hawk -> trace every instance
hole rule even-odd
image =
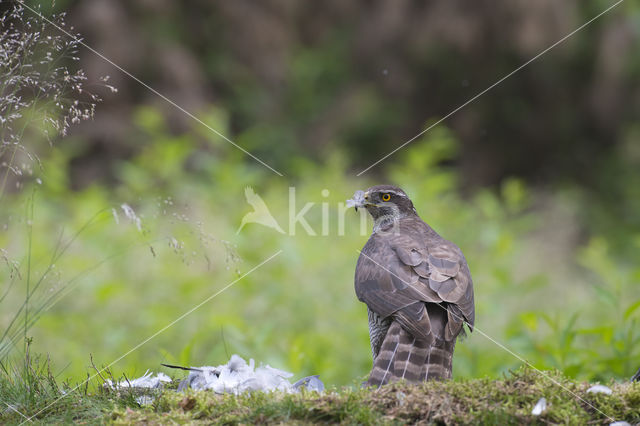
[[[453,243],[444,239],[419,217],[413,203],[402,189],[389,185],[380,185],[356,193],[350,203],[354,208],[364,207],[374,219],[373,232],[360,253],[355,272],[355,291],[358,299],[367,305],[373,365],[367,384],[377,386],[401,379],[415,383],[430,379],[449,379],[452,375],[452,360],[456,338],[464,335],[463,323],[473,330],[475,314],[472,279],[467,263],[460,249]]]

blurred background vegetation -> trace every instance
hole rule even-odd
[[[584,379],[628,378],[640,365],[640,27],[640,5],[625,2],[362,176],[356,174],[612,4],[606,1],[478,1],[474,2],[362,1],[293,2],[289,1],[59,1],[41,4],[44,14],[67,11],[67,19],[91,46],[285,175],[281,178],[83,47],[77,54],[94,92],[104,97],[93,118],[72,128],[70,135],[49,145],[40,132],[27,129],[21,140],[41,161],[17,155],[0,202],[0,330],[14,329],[2,342],[2,360],[19,355],[22,345],[16,325],[23,322],[26,283],[43,282],[30,299],[32,351],[50,355],[56,373],[77,380],[86,377],[91,353],[99,366],[110,363],[281,249],[282,253],[118,362],[111,370],[134,377],[165,362],[199,366],[223,364],[233,352],[302,375],[319,374],[327,385],[358,384],[371,366],[365,306],[357,301],[352,287],[357,252],[365,243],[358,213],[346,214],[344,236],[338,235],[339,204],[358,190],[379,183],[396,183],[409,193],[423,219],[462,248],[469,262],[476,290],[477,327],[542,369],[556,367],[569,376]],[[252,186],[287,231],[290,186],[296,188],[296,211],[314,201],[306,220],[320,234],[323,203],[329,203],[329,235],[308,236],[299,226],[295,237],[253,224],[236,233],[243,215],[252,210],[243,197],[245,187]],[[455,378],[496,376],[522,363],[477,332],[456,347]],[[99,83],[105,74],[119,91],[114,94]],[[6,154],[0,160],[3,176],[10,162]],[[131,206],[137,216],[126,215],[121,205]],[[14,2],[0,2],[5,11]]]

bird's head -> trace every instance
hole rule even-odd
[[[369,213],[375,221],[381,219],[396,220],[402,217],[417,214],[412,202],[404,191],[397,187],[390,185],[378,185],[370,188],[365,191],[357,191],[354,195],[353,199],[348,200],[348,205],[355,207],[356,211],[360,207],[364,207]]]

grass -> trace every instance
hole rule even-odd
[[[397,383],[377,389],[334,389],[323,394],[311,393],[292,395],[259,392],[237,396],[217,394],[207,391],[181,393],[169,388],[158,391],[152,404],[141,407],[136,400],[141,392],[133,390],[111,391],[95,382],[90,386],[81,386],[75,389],[67,384],[59,385],[46,367],[47,363],[34,362],[38,367],[31,370],[29,388],[22,370],[4,371],[0,378],[0,396],[5,407],[0,413],[0,423],[15,424],[25,420],[22,415],[34,416],[34,424],[80,423],[85,424],[211,424],[339,423],[344,424],[404,424],[409,423],[442,424],[609,424],[613,419],[634,424],[640,421],[640,383],[607,383],[613,391],[612,395],[586,393],[591,384],[572,380],[554,370],[546,374],[583,400],[577,398],[531,369],[522,368],[498,380],[488,378],[442,382],[429,382],[419,385]],[[532,415],[531,410],[541,397],[547,398],[549,408],[538,417]],[[10,409],[9,405],[22,414]]]
[[[327,156],[325,163],[295,158],[304,174],[286,181],[247,165],[236,152],[222,155],[227,143],[190,131],[177,135],[165,127],[161,112],[150,107],[139,108],[132,119],[142,138],[138,154],[117,164],[118,182],[71,191],[70,164],[84,148],[82,140],[71,140],[52,151],[44,148],[54,133],[65,135],[69,125],[92,117],[97,98],[80,89],[85,81],[83,71],[71,72],[54,65],[61,58],[76,60],[77,42],[50,36],[36,23],[9,27],[0,41],[9,53],[12,77],[4,82],[0,110],[6,112],[0,132],[0,269],[0,408],[0,423],[15,424],[34,414],[36,423],[131,423],[135,422],[218,423],[336,422],[341,423],[609,423],[591,404],[611,417],[638,422],[639,385],[617,384],[612,396],[586,394],[587,382],[628,376],[638,368],[640,305],[636,291],[639,275],[640,235],[610,210],[610,204],[595,204],[576,187],[538,195],[513,178],[494,190],[485,189],[461,198],[456,171],[445,165],[457,158],[458,144],[442,125],[403,152],[384,175],[409,191],[424,218],[462,247],[470,262],[477,290],[478,327],[543,369],[561,368],[553,377],[588,401],[588,405],[525,369],[496,380],[470,377],[499,377],[519,362],[476,334],[456,350],[456,381],[412,387],[398,384],[377,391],[344,389],[321,395],[254,394],[237,397],[204,393],[180,394],[166,389],[151,407],[140,407],[133,391],[112,392],[95,383],[72,386],[84,377],[90,352],[106,365],[128,354],[118,367],[132,377],[163,361],[189,365],[220,362],[233,351],[303,375],[320,373],[327,384],[342,386],[365,373],[370,365],[365,307],[354,298],[352,284],[355,259],[367,236],[357,233],[357,216],[346,217],[346,235],[337,235],[338,203],[376,181],[355,178],[341,151]],[[295,185],[299,210],[306,201],[316,203],[308,218],[316,231],[324,225],[319,209],[330,208],[331,233],[319,236],[284,236],[255,225],[235,232],[248,207],[243,196],[245,186],[253,186],[283,225],[289,215],[288,189]],[[283,255],[142,347],[139,343],[280,249]],[[549,410],[537,419],[529,411],[542,395],[550,402]],[[619,186],[633,192],[636,166],[631,163]],[[50,354],[51,360],[31,357],[31,335],[38,346],[32,351]],[[31,87],[41,94],[27,101],[16,95]],[[23,9],[17,6],[7,19],[21,22]],[[254,141],[243,139],[250,146],[264,145],[264,134],[257,134]],[[604,211],[604,219],[584,217],[583,211]],[[124,202],[134,206],[140,217],[122,211]],[[19,63],[41,64],[43,69],[31,72]],[[62,110],[52,116],[47,109],[56,106]]]

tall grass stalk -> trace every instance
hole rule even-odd
[[[9,9],[0,16],[0,24],[3,30],[0,34],[0,201],[5,197],[11,176],[15,178],[17,189],[21,188],[26,173],[28,179],[33,173],[34,164],[41,167],[35,137],[40,132],[52,146],[52,138],[66,136],[71,125],[93,118],[100,97],[85,89],[87,78],[82,69],[71,69],[70,65],[79,60],[77,55],[81,39],[65,37],[54,26],[65,27],[64,14],[54,15],[51,20],[53,25],[26,13],[20,2],[12,2]],[[68,243],[62,244],[63,236],[62,232],[55,247],[49,264],[38,278],[33,277],[33,259],[35,207],[36,187],[27,199],[25,216],[27,243],[24,301],[10,319],[0,338],[0,365],[7,378],[13,376],[22,378],[30,395],[36,390],[41,372],[34,369],[34,361],[31,356],[29,330],[46,310],[50,308],[64,289],[65,285],[34,303],[34,296],[58,260],[82,231],[92,222],[95,217],[88,221]],[[23,278],[20,262],[12,260],[8,251],[3,248],[0,253],[10,271],[10,279],[0,298],[0,304],[4,301],[16,283]],[[21,335],[23,339],[23,360],[21,373],[7,367],[7,358]],[[103,78],[104,86],[115,91]],[[22,328],[18,325],[22,317]]]
[[[27,144],[24,138],[27,130],[33,128],[42,133],[50,144],[56,136],[66,136],[71,125],[93,118],[96,106],[102,99],[87,89],[87,77],[82,69],[73,69],[69,66],[79,60],[78,53],[81,41],[79,37],[70,38],[58,31],[54,26],[67,27],[62,13],[51,17],[52,24],[26,13],[20,2],[12,2],[10,9],[0,16],[0,26],[4,29],[0,34],[0,172],[4,168],[0,182],[0,200],[5,196],[10,176],[15,175],[18,186],[23,175],[32,173],[31,165],[40,163],[33,141]],[[100,79],[102,85],[114,92],[115,88],[107,84],[108,76]],[[24,155],[27,168],[18,164],[19,152]]]

